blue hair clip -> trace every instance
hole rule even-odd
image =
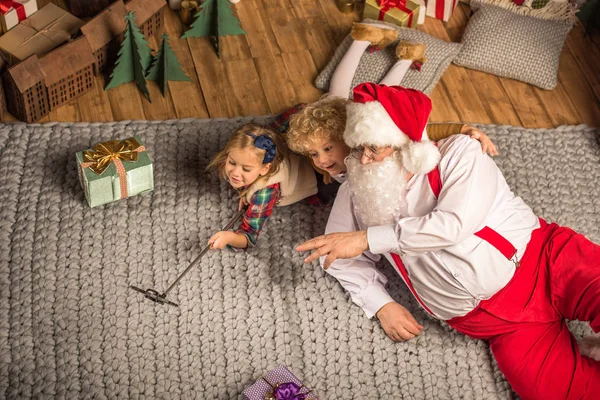
[[[263,164],[271,163],[274,159],[276,154],[276,146],[272,139],[265,135],[257,136],[248,132],[248,135],[254,138],[254,146],[260,149],[265,150],[265,155],[263,159]]]

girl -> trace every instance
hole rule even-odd
[[[350,154],[350,149],[344,142],[343,138],[346,122],[346,105],[351,101],[340,97],[329,96],[309,105],[299,105],[278,117],[274,123],[274,127],[282,132],[286,132],[286,141],[291,150],[300,154],[307,156],[313,166],[322,176],[322,182],[319,182],[319,199],[326,204],[331,203],[340,183],[344,182],[346,178],[346,167],[343,160]],[[433,141],[440,140],[454,134],[466,134],[481,142],[483,152],[488,152],[491,156],[498,155],[497,148],[483,132],[471,126],[457,123],[435,123],[426,125],[429,138]]]
[[[227,246],[242,249],[255,246],[259,235],[274,206],[283,206],[292,204],[317,193],[317,182],[311,166],[302,158],[288,151],[287,146],[282,136],[270,129],[254,124],[247,124],[235,131],[223,150],[216,155],[207,168],[217,168],[220,177],[228,182],[238,192],[240,200],[240,211],[244,205],[248,206],[238,230],[217,232],[208,241],[213,249],[221,249]]]

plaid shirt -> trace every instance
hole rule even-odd
[[[240,233],[246,236],[248,243],[248,248],[255,247],[259,234],[262,229],[264,224],[271,214],[273,209],[280,197],[280,187],[279,183],[275,183],[257,191],[253,194],[245,214],[242,219],[242,223],[236,233]]]
[[[278,115],[275,119],[269,126],[271,128],[275,130],[281,134],[285,134],[289,128],[289,120],[292,115],[301,111],[306,107],[306,103],[301,103],[294,106],[282,113]]]

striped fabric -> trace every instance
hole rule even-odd
[[[426,0],[426,15],[431,17],[445,21],[449,20],[452,14],[457,3],[457,0]]]

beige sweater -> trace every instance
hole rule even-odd
[[[286,206],[297,202],[317,193],[317,183],[315,174],[312,167],[305,158],[290,152],[289,157],[280,166],[279,171],[268,179],[262,178],[257,179],[250,187],[246,195],[246,201],[250,201],[255,192],[268,186],[276,183],[280,184],[281,197],[276,206]]]

